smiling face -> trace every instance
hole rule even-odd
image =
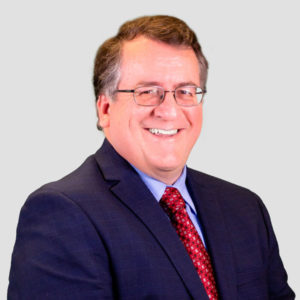
[[[120,155],[140,170],[150,176],[168,184],[174,183],[180,175],[192,148],[200,133],[202,124],[202,104],[191,107],[184,107],[177,105],[172,93],[166,93],[163,103],[156,107],[139,106],[134,102],[132,93],[117,93],[113,101],[104,95],[100,95],[97,104],[100,123],[106,137]],[[185,84],[201,86],[199,72],[199,64],[194,52],[191,48],[175,47],[143,37],[139,37],[133,40],[125,42],[122,49],[121,76],[118,89],[134,89],[139,86],[150,85],[160,86],[167,90],[173,90],[177,87]]]

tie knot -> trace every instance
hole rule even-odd
[[[160,203],[163,208],[167,213],[170,217],[170,213],[173,214],[174,214],[179,210],[185,209],[185,203],[179,191],[175,188],[171,187],[167,187],[160,201]]]

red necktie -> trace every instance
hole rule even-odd
[[[218,300],[218,295],[210,258],[204,246],[198,233],[189,217],[185,207],[185,203],[177,188],[167,187],[160,201],[160,204],[170,218],[171,222],[185,247],[196,269],[203,284],[207,294],[210,300]]]

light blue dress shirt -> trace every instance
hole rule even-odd
[[[187,212],[197,231],[205,247],[206,247],[201,228],[194,204],[186,186],[186,165],[184,168],[181,175],[176,182],[172,185],[168,185],[149,176],[142,172],[138,169],[132,165],[132,166],[137,172],[141,178],[153,195],[155,199],[159,202],[167,186],[177,188],[180,193],[185,201],[186,207]]]

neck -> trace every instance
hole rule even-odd
[[[183,169],[182,167],[181,169],[175,171],[157,170],[151,171],[153,170],[145,170],[137,168],[140,170],[140,171],[153,178],[167,185],[173,185],[178,179],[182,173]]]

